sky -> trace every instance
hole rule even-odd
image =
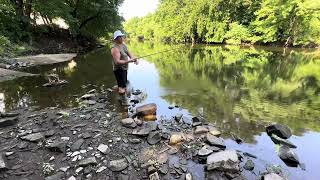
[[[120,15],[121,15],[127,20],[131,18],[136,16],[141,17],[146,15],[150,12],[151,13],[155,11],[158,4],[158,0],[124,0],[124,2],[120,8],[119,7]]]

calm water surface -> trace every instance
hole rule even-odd
[[[268,165],[280,165],[288,175],[290,179],[302,179],[315,180],[320,178],[320,158],[319,154],[320,144],[320,53],[314,50],[285,49],[277,48],[242,48],[234,46],[200,46],[193,48],[186,46],[177,46],[177,50],[152,56],[141,60],[139,66],[131,65],[129,69],[129,79],[133,88],[144,90],[148,96],[143,103],[156,102],[158,106],[158,116],[164,116],[169,118],[180,111],[188,117],[203,115],[207,120],[221,128],[224,133],[228,147],[254,154],[259,158],[253,161],[257,164],[253,173],[263,172]],[[46,80],[43,76],[19,79],[0,83],[0,111],[8,111],[21,107],[37,106],[41,108],[54,106],[67,107],[72,107],[76,105],[75,96],[80,96],[92,89],[106,89],[115,85],[111,64],[111,57],[109,49],[105,48],[84,55],[69,63],[31,68],[25,71],[44,75],[55,72],[62,78],[70,82],[65,86],[51,89],[42,87]],[[306,164],[306,171],[298,167],[289,167],[277,156],[277,148],[264,131],[265,124],[275,122],[288,125],[293,131],[293,135],[289,140],[298,146],[296,151],[302,163]],[[132,43],[128,46],[135,55],[140,56],[169,49],[170,45],[165,45],[141,43]],[[230,139],[230,133],[235,133],[246,142],[240,145]],[[249,179],[253,179],[254,175],[250,172],[244,172]],[[178,105],[179,107],[169,111],[168,106]],[[116,104],[116,98],[112,97],[111,102]],[[203,178],[203,174],[198,171],[199,177]],[[83,87],[88,84],[92,86]]]

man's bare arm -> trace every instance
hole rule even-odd
[[[135,60],[127,60],[129,61],[125,60],[121,60],[120,57],[120,53],[119,49],[115,48],[112,48],[111,52],[113,57],[113,59],[115,63],[115,64],[120,65],[127,64],[133,62],[137,61]]]

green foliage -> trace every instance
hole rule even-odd
[[[126,31],[130,33],[133,37],[143,35],[147,39],[176,42],[193,42],[216,43],[221,43],[225,42],[233,44],[239,44],[243,42],[255,44],[256,43],[281,43],[287,46],[306,45],[320,44],[319,38],[320,36],[320,2],[312,0],[233,0],[227,1],[219,0],[215,1],[207,0],[162,0],[156,12],[145,17],[132,19],[126,22],[124,26]]]

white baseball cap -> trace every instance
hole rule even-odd
[[[118,30],[114,32],[114,41],[117,37],[121,36],[125,36],[125,34],[124,34],[119,30]]]

